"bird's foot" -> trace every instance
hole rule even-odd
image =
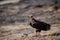
[[[40,37],[42,35],[33,35],[33,37]]]

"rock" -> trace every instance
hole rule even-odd
[[[3,20],[2,17],[6,17],[4,18],[5,21],[4,22],[3,21],[1,21],[2,22],[2,24],[16,23],[15,22],[28,22],[28,19],[30,19],[27,17],[28,15],[31,15],[32,14],[32,15],[35,15],[37,17],[39,16],[39,18],[38,19],[45,22],[52,24],[59,23],[59,18],[58,18],[59,12],[57,16],[56,13],[53,14],[53,12],[50,12],[49,8],[51,9],[51,11],[52,11],[53,7],[52,8],[48,7],[48,5],[47,6],[45,5],[45,1],[47,3],[50,5],[48,2],[51,2],[51,1],[46,1],[46,0],[43,0],[43,1],[42,0],[33,0],[31,1],[31,0],[22,0],[14,4],[14,3],[8,3],[9,4],[1,5],[0,9],[1,11],[0,12],[1,12],[1,15],[0,15],[1,16],[1,20]],[[42,8],[39,8],[39,7],[42,7]],[[45,8],[44,6],[46,6]],[[48,10],[46,11],[46,9]],[[26,14],[28,14],[27,16]],[[14,6],[12,7],[12,6]],[[52,14],[50,15],[50,14]],[[48,15],[46,16],[46,15]],[[43,7],[42,7],[43,6]],[[45,10],[45,11],[44,11]],[[54,18],[55,17],[55,18]],[[56,18],[57,17],[57,18]]]

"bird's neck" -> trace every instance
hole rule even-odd
[[[29,21],[33,24],[36,23],[34,18],[33,18]]]

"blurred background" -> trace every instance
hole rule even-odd
[[[5,38],[5,36],[8,36],[10,38],[10,36],[16,37],[16,35],[21,35],[25,33],[28,33],[29,34],[29,33],[34,33],[35,32],[35,29],[32,28],[29,26],[29,20],[31,19],[28,16],[33,15],[35,18],[39,20],[51,24],[51,27],[52,29],[50,30],[51,34],[53,34],[56,33],[56,36],[58,34],[60,35],[60,30],[59,29],[60,29],[60,0],[0,0],[0,35],[1,37],[4,37],[5,39],[3,39],[4,40],[6,39],[6,40],[9,40],[9,39],[7,39],[7,37]],[[60,40],[60,37],[56,38],[55,40]],[[42,34],[45,34],[45,32],[42,32]],[[54,38],[52,37],[53,40],[54,40],[55,37]],[[2,38],[0,38],[2,40]],[[36,40],[38,40],[37,38]],[[22,40],[22,39],[19,39]],[[33,40],[33,39],[30,39]],[[13,35],[14,34],[14,36]],[[11,35],[9,36],[9,35]],[[18,37],[20,37],[18,36]],[[23,39],[24,40],[24,39]],[[29,40],[29,39],[28,40]],[[34,40],[35,40],[35,39]]]

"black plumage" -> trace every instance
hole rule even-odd
[[[29,23],[31,27],[35,28],[36,30],[36,32],[41,32],[41,30],[48,31],[46,30],[50,30],[50,27],[51,25],[47,23],[43,22],[40,21],[33,18],[32,19],[31,21],[33,21]]]
[[[0,0],[0,1],[4,1],[5,0]]]

